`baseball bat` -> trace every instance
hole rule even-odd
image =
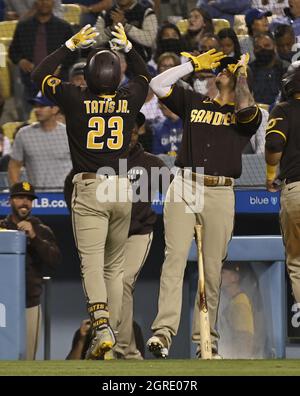
[[[208,309],[205,291],[205,282],[203,262],[202,247],[202,225],[196,225],[195,228],[196,241],[197,245],[198,259],[198,288],[200,304],[200,337],[201,359],[212,359],[212,352],[210,330],[210,325]]]

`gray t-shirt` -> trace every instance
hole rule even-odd
[[[31,183],[38,189],[62,189],[63,187],[65,178],[72,167],[68,142],[65,125],[61,123],[57,123],[55,129],[51,131],[46,131],[42,129],[39,123],[35,123],[28,126],[21,128],[17,134],[14,142],[11,154],[12,159],[22,162],[25,166],[28,180]]]

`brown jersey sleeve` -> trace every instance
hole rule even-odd
[[[266,129],[266,142],[265,146],[269,151],[274,152],[282,152],[286,143],[288,135],[288,119],[287,115],[282,108],[281,104],[275,106],[270,115],[268,123]]]
[[[191,95],[192,91],[189,90],[174,84],[166,96],[158,98],[172,111],[172,112],[178,115],[181,119],[185,118],[187,112],[190,95]]]
[[[260,125],[262,118],[262,116],[261,111],[257,105],[250,107],[241,110],[236,113],[236,119],[238,131],[243,135],[251,136],[256,133],[256,132]]]

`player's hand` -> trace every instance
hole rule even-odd
[[[19,222],[17,225],[18,230],[25,232],[27,236],[31,239],[35,238],[36,234],[32,225],[31,222],[27,221],[24,220],[24,221]]]
[[[83,320],[80,327],[80,336],[82,337],[86,337],[91,327],[91,321],[87,319],[88,320]]]
[[[83,48],[87,48],[94,44],[95,42],[95,38],[100,34],[96,31],[96,27],[91,27],[91,25],[89,24],[85,26],[77,33],[68,40],[67,40],[65,44],[72,52],[76,49]]]
[[[216,52],[215,48],[210,50],[202,54],[197,56],[193,56],[192,54],[186,52],[182,52],[181,55],[190,58],[192,63],[194,67],[194,71],[197,72],[204,69],[213,69],[219,66],[220,64],[220,60],[227,56],[222,53],[224,52]]]
[[[267,178],[266,183],[266,187],[269,192],[276,192],[280,190],[280,186],[277,182],[277,177],[276,179],[268,180]]]
[[[119,23],[114,27],[115,31],[112,31],[112,36],[113,34],[114,38],[110,40],[110,43],[111,49],[116,50],[122,50],[127,53],[132,49],[132,44],[128,39],[125,32],[123,25]]]
[[[30,73],[32,72],[34,68],[34,64],[28,60],[24,58],[25,59],[21,59],[18,64],[21,70],[26,73]]]
[[[112,19],[113,25],[117,25],[118,23],[125,24],[125,16],[124,12],[120,9],[116,9],[110,13],[110,15]]]
[[[230,68],[229,69],[232,74],[235,74],[237,70],[240,70],[238,71],[246,76],[247,76],[247,67],[250,57],[249,53],[248,53],[241,55],[240,59],[237,64],[234,65]]]

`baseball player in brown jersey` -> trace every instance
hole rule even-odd
[[[126,36],[123,26],[119,24],[114,32],[115,38],[111,40],[114,47],[124,50],[134,76],[127,86],[118,89],[120,78],[120,59],[116,52],[109,50],[102,50],[93,54],[88,60],[85,72],[87,87],[77,87],[69,83],[65,83],[53,75],[56,68],[71,51],[91,45],[97,33],[88,24],[60,48],[44,59],[32,74],[33,81],[42,89],[43,94],[61,107],[66,117],[66,126],[69,142],[73,167],[76,173],[73,180],[74,186],[72,202],[72,216],[74,235],[81,261],[82,278],[94,334],[93,340],[87,354],[87,359],[96,359],[102,356],[113,347],[115,340],[113,330],[117,329],[121,311],[123,286],[122,282],[124,262],[124,247],[127,239],[131,213],[130,184],[126,174],[120,174],[119,158],[127,158],[131,132],[138,112],[146,98],[150,78],[144,62],[132,47]],[[103,191],[114,192],[104,199]]]
[[[166,255],[161,274],[158,313],[152,327],[154,334],[147,342],[148,349],[158,357],[166,357],[171,343],[171,338],[177,334],[181,311],[183,278],[190,247],[194,234],[194,226],[200,223],[203,227],[203,256],[207,298],[210,321],[213,358],[218,358],[217,349],[217,332],[215,328],[219,298],[222,263],[226,256],[227,246],[233,232],[234,208],[233,181],[241,175],[241,152],[260,124],[261,114],[249,90],[247,82],[247,68],[248,56],[244,54],[238,62],[231,58],[224,58],[223,54],[212,50],[196,57],[185,53],[192,61],[172,68],[155,77],[149,85],[167,107],[182,118],[184,125],[183,138],[175,164],[180,168],[168,191],[164,208],[164,216]],[[215,81],[219,94],[212,100],[192,91],[182,88],[175,84],[180,78],[190,73],[204,69],[220,68]],[[199,307],[197,301],[194,319],[193,340],[199,344]],[[199,191],[203,194],[203,205],[195,208],[193,191]],[[198,348],[198,357],[202,353]]]
[[[300,144],[299,123],[300,101],[300,61],[290,64],[288,71],[283,79],[283,92],[286,100],[276,105],[273,109],[269,117],[266,133],[265,155],[267,166],[267,189],[272,192],[279,190],[279,185],[274,182],[278,179],[282,181],[281,190],[281,199],[280,220],[282,233],[286,251],[286,261],[288,273],[290,278],[294,297],[296,302],[300,304],[300,203]],[[280,163],[280,170],[278,175],[277,168]]]

